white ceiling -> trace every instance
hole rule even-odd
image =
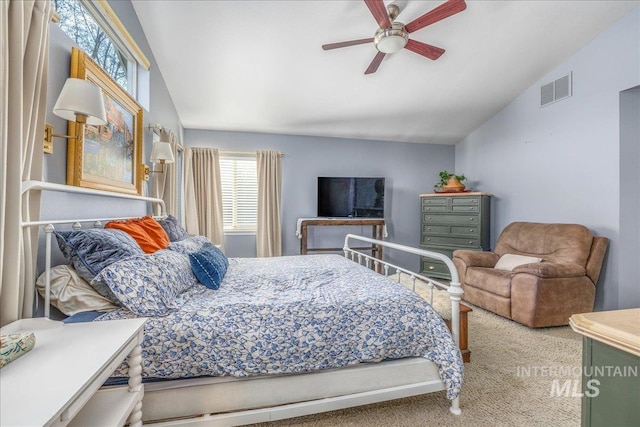
[[[375,74],[363,75],[376,53],[373,43],[327,51],[321,49],[322,44],[373,37],[377,24],[363,1],[246,1],[134,1],[134,7],[184,127],[189,128],[446,144],[457,143],[534,83],[640,3],[636,1],[550,1],[467,1],[467,10],[409,34],[410,38],[444,48],[447,52],[434,62],[405,49],[386,57]],[[402,12],[396,20],[406,24],[439,5],[444,1],[397,0]]]

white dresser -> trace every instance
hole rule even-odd
[[[142,360],[140,345],[142,341],[142,330],[146,319],[134,319],[68,324],[40,319],[24,319],[5,326],[0,333],[34,332],[36,339],[35,347],[29,352],[0,369],[0,426],[53,426],[66,425],[89,426],[123,426],[128,419],[132,427],[141,426],[143,387],[141,380]],[[127,357],[130,368],[128,385],[99,390],[103,383]]]

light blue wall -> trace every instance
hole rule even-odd
[[[454,163],[454,146],[419,144],[313,137],[196,130],[185,129],[185,142],[188,147],[214,147],[225,150],[253,151],[258,150],[277,150],[285,153],[282,163],[283,169],[282,209],[283,251],[285,255],[299,254],[299,241],[295,236],[297,217],[316,217],[317,176],[385,176],[385,213],[390,241],[415,246],[419,245],[420,217],[419,193],[431,192],[438,179],[438,172],[444,169],[452,170]],[[351,229],[347,227],[311,227],[309,247],[341,247],[346,230],[368,235],[371,227]],[[228,235],[225,239],[225,249],[229,256],[252,257],[256,255],[255,236],[236,236]],[[410,256],[396,259],[394,254],[390,252],[388,258],[408,267],[418,268],[418,259]]]
[[[611,242],[605,268],[597,288],[596,309],[613,309],[627,305],[626,300],[633,296],[637,305],[640,280],[637,274],[622,281],[619,269],[621,234],[640,232],[637,228],[623,229],[620,222],[620,199],[628,196],[620,191],[620,92],[640,85],[640,8],[636,8],[602,34],[523,93],[510,104],[457,145],[455,156],[455,171],[479,180],[481,190],[493,193],[492,246],[501,230],[512,221],[534,221],[584,224],[596,234],[609,237]],[[573,96],[540,109],[540,86],[569,73],[573,71]],[[633,165],[626,168],[640,168],[637,157]]]

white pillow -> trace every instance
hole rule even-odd
[[[51,278],[50,291],[51,304],[67,316],[70,316],[76,313],[86,311],[108,311],[119,308],[101,295],[84,280],[77,273],[70,265],[58,265],[50,269]],[[39,293],[44,299],[45,291],[45,273],[43,273],[37,278],[36,285]]]
[[[542,261],[542,258],[532,257],[513,254],[503,254],[493,268],[510,271],[521,265],[532,263],[537,263]]]

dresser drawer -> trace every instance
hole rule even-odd
[[[432,244],[445,245],[449,245],[461,247],[478,247],[480,243],[479,238],[471,237],[466,238],[464,237],[456,237],[434,236],[424,236],[422,243],[428,245]]]
[[[479,225],[479,216],[470,214],[471,215],[464,215],[460,214],[454,215],[449,214],[445,215],[432,214],[428,213],[423,213],[423,221],[422,219],[424,225],[439,224],[464,225]]]
[[[450,226],[450,234],[457,236],[480,237],[480,228],[477,226]]]
[[[473,212],[475,213],[479,212],[479,206],[477,205],[454,205],[451,207],[451,211],[456,213],[465,212]]]
[[[424,212],[439,212],[446,213],[450,211],[448,206],[446,205],[423,205],[422,210]]]
[[[446,225],[424,224],[423,223],[422,230],[423,241],[424,237],[437,235],[455,237],[480,237],[480,228],[477,226],[466,226]]]
[[[480,239],[480,227],[474,227],[443,225],[422,225],[422,234],[420,234],[420,243],[428,245],[435,243],[440,243],[433,237],[442,237],[446,238],[448,242],[458,242],[458,240],[449,240],[452,238],[461,239],[459,238],[468,239],[470,238],[475,239]]]
[[[428,257],[421,257],[421,266],[420,272],[427,276],[444,279],[450,279],[450,271],[444,262]],[[443,254],[452,259],[453,255],[453,249],[447,249],[427,246],[422,244],[420,247],[427,250]]]
[[[422,205],[425,206],[444,205],[448,205],[448,199],[446,198],[437,198],[423,197],[422,200]]]
[[[452,227],[448,225],[432,225],[424,224],[422,227],[422,234],[425,235],[434,235],[432,234],[448,235],[451,233],[451,229]]]
[[[474,205],[478,206],[479,204],[479,200],[481,200],[477,197],[453,197],[452,196],[451,201],[452,206],[463,205]]]
[[[421,262],[421,272],[430,275],[437,275],[449,277],[450,276],[450,272],[448,268],[444,262],[430,258],[422,257]]]

